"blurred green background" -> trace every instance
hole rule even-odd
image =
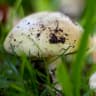
[[[57,7],[59,4],[58,5],[59,1],[60,0],[27,0],[29,1],[25,0],[0,0],[0,4],[8,4],[10,6],[14,6],[16,2],[22,2],[20,4],[22,5],[25,13],[30,13],[31,11],[31,13],[36,11],[49,10],[54,10],[59,9]]]

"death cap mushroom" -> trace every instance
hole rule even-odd
[[[8,35],[4,43],[4,46],[5,50],[9,52],[9,53],[13,53],[15,52],[19,57],[23,51],[27,56],[40,57],[38,56],[45,57],[56,56],[62,54],[64,52],[65,52],[64,54],[70,53],[76,51],[77,49],[78,43],[80,39],[82,32],[81,33],[82,29],[78,24],[73,23],[71,19],[63,14],[62,14],[58,12],[39,12],[41,13],[36,13],[28,16],[21,20],[11,31]],[[14,52],[12,51],[14,50]]]

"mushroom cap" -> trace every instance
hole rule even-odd
[[[39,12],[41,13],[36,13],[28,16],[21,20],[11,31],[8,35],[4,43],[4,47],[7,52],[14,54],[14,51],[19,57],[23,51],[27,56],[38,57],[45,57],[56,56],[62,54],[62,53],[67,54],[73,52],[77,50],[78,45],[82,32],[82,28],[77,24],[72,22],[72,20],[67,16],[58,12]]]

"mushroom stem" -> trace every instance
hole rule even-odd
[[[54,82],[55,86],[54,87],[58,90],[62,90],[61,86],[59,85],[56,79],[56,74],[55,76],[56,69],[59,63],[60,65],[62,62],[60,56],[59,58],[55,60],[55,61],[50,64],[49,65],[48,70],[49,68],[49,73],[51,77],[52,80],[51,80],[53,84]]]

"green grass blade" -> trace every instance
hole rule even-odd
[[[84,61],[86,57],[86,51],[88,43],[88,39],[90,35],[90,34],[93,30],[94,27],[93,22],[94,15],[96,10],[94,9],[96,9],[95,4],[94,5],[95,0],[91,0],[90,4],[88,5],[91,7],[88,7],[89,10],[87,14],[86,18],[85,22],[86,21],[84,25],[85,31],[81,39],[81,43],[80,44],[78,53],[76,57],[76,60],[74,61],[73,68],[73,74],[71,75],[73,75],[72,79],[73,77],[74,91],[74,96],[80,96],[80,91],[81,77],[82,77],[81,74],[82,70],[84,66]]]
[[[65,96],[73,96],[72,93],[72,86],[69,75],[65,66],[63,62],[61,63],[63,64],[59,64],[57,67],[56,73],[57,81],[59,82],[63,89],[63,94],[64,92]]]

